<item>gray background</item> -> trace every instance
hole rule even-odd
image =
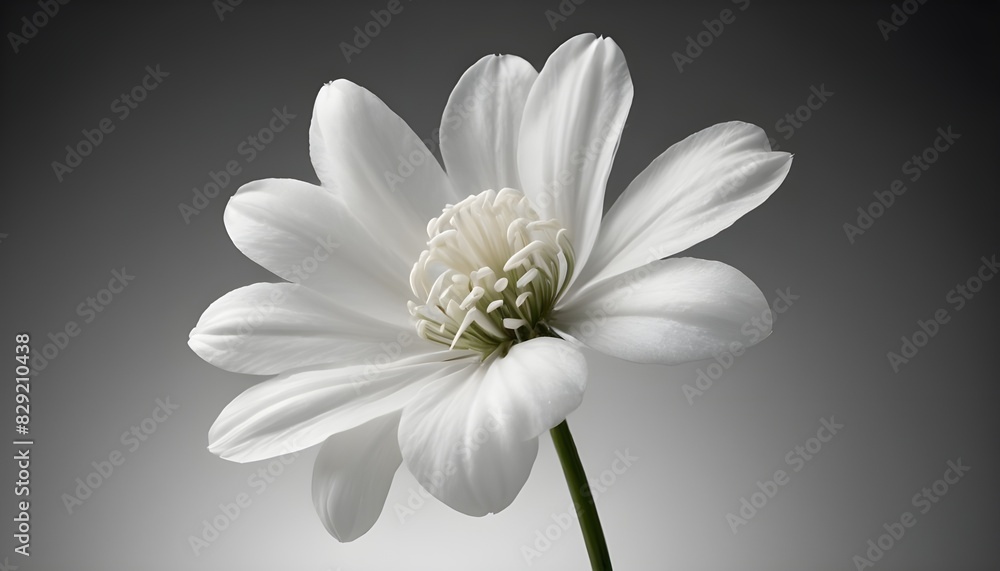
[[[309,489],[314,449],[304,452],[258,495],[247,479],[264,464],[239,465],[220,460],[205,450],[208,428],[226,403],[257,379],[216,370],[186,348],[187,334],[210,302],[239,285],[275,279],[235,250],[221,222],[226,199],[243,183],[269,176],[317,181],[309,163],[307,133],[315,92],[325,82],[343,76],[373,91],[425,138],[437,127],[445,101],[462,71],[486,53],[517,53],[539,68],[560,42],[587,30],[615,38],[627,56],[636,94],[608,187],[608,203],[656,156],[675,141],[720,121],[738,119],[758,124],[796,156],[788,179],[771,199],[731,228],[685,254],[729,263],[752,277],[769,298],[786,286],[799,297],[768,340],[737,359],[705,393],[689,402],[682,391],[708,363],[671,367],[628,365],[589,353],[592,375],[585,402],[570,418],[585,465],[594,476],[611,467],[617,450],[640,458],[597,499],[613,559],[619,569],[763,570],[847,569],[902,511],[916,512],[917,522],[875,565],[877,570],[997,569],[998,503],[996,325],[1000,283],[991,281],[957,313],[944,296],[978,270],[981,256],[997,254],[997,4],[926,3],[885,41],[875,22],[892,16],[891,2],[813,4],[752,0],[744,12],[727,0],[650,8],[645,2],[588,0],[552,29],[544,14],[560,2],[403,2],[404,9],[348,64],[340,49],[385,1],[313,4],[246,0],[221,21],[209,0],[181,3],[68,3],[17,52],[3,46],[3,203],[0,220],[5,351],[14,354],[14,333],[31,332],[35,352],[70,319],[83,329],[32,382],[32,557],[13,554],[13,494],[3,494],[0,557],[24,570],[515,569],[528,567],[521,546],[530,547],[570,502],[551,442],[545,437],[531,477],[512,507],[498,515],[474,520],[431,500],[402,522],[394,510],[418,487],[404,469],[398,474],[382,517],[369,534],[346,546],[329,537],[313,512]],[[49,165],[111,112],[108,105],[158,63],[170,75],[61,183]],[[901,175],[901,166],[949,125],[962,137],[852,245],[841,227]],[[830,414],[845,427],[734,535],[725,517],[777,470],[789,468],[784,455],[811,437]],[[587,556],[575,522],[530,563],[532,569],[583,569]],[[953,319],[896,374],[885,356],[942,306]],[[188,225],[177,207],[234,158],[244,171]],[[71,515],[61,499],[115,449],[125,452],[125,462]],[[737,18],[680,74],[670,56],[728,7]],[[196,557],[187,539],[243,491],[253,503]],[[283,105],[298,118],[248,165],[236,149]],[[137,278],[95,319],[84,325],[75,310],[123,266]],[[942,476],[950,459],[972,467],[927,514],[917,514],[910,497]],[[131,454],[119,436],[154,412],[157,397],[181,407]],[[788,141],[775,123],[822,85],[834,93]],[[40,8],[35,2],[6,2],[2,8],[5,35]],[[0,419],[13,438],[13,382],[0,392]],[[2,488],[13,489],[14,463],[0,469]]]

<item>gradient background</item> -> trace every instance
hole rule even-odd
[[[650,8],[643,2],[588,0],[553,29],[544,15],[560,2],[411,2],[348,64],[340,50],[386,1],[315,4],[246,0],[221,21],[209,0],[181,3],[69,3],[15,54],[8,42],[3,52],[3,205],[0,211],[4,351],[13,354],[15,332],[31,332],[35,352],[71,319],[83,330],[32,382],[32,557],[14,555],[12,491],[3,494],[0,557],[22,570],[249,570],[526,569],[522,553],[570,502],[550,439],[543,437],[535,469],[518,499],[500,515],[472,519],[430,500],[402,523],[393,508],[405,504],[418,484],[404,469],[398,473],[381,519],[368,535],[348,545],[327,536],[309,499],[313,450],[306,450],[258,495],[246,479],[263,464],[239,465],[218,459],[205,450],[208,428],[228,401],[258,379],[217,370],[187,349],[186,336],[208,304],[234,287],[275,278],[235,250],[221,222],[226,201],[242,183],[273,176],[317,181],[309,162],[307,132],[315,93],[324,82],[344,76],[377,94],[424,138],[429,137],[461,72],[486,53],[517,53],[539,68],[559,43],[583,31],[612,36],[626,53],[636,93],[608,187],[608,203],[668,145],[717,122],[738,119],[759,124],[797,157],[779,192],[751,214],[686,254],[730,263],[750,276],[770,298],[786,287],[801,298],[778,319],[773,336],[741,357],[692,405],[681,391],[707,363],[670,367],[627,364],[589,353],[592,375],[586,401],[570,418],[585,466],[593,476],[610,468],[618,450],[640,458],[597,500],[616,569],[755,570],[854,569],[853,558],[912,506],[909,498],[942,476],[948,460],[960,459],[972,469],[876,563],[876,570],[999,569],[996,334],[1000,281],[990,282],[958,313],[944,296],[997,251],[998,4],[926,3],[885,42],[875,22],[892,16],[891,2],[814,4],[752,0],[745,11],[727,0]],[[962,137],[853,245],[841,227],[900,175],[903,162],[933,143],[936,128],[950,126]],[[108,105],[158,63],[171,75],[60,184],[49,166],[110,112]],[[846,427],[735,535],[724,517],[785,464],[785,454],[815,435],[821,418],[832,415]],[[151,414],[158,398],[169,398],[179,409],[70,515],[60,499],[121,444],[119,435]],[[953,319],[896,375],[885,356],[942,306]],[[575,522],[531,565],[532,569],[584,569],[588,563]],[[187,225],[177,206],[234,158],[244,172]],[[735,9],[736,20],[680,74],[670,57],[723,9]],[[237,144],[266,125],[272,108],[285,106],[298,117],[249,165],[237,153]],[[187,540],[242,491],[253,504],[196,557]],[[137,278],[92,322],[84,325],[74,308],[107,284],[111,270],[123,267]],[[787,142],[775,122],[805,103],[813,85],[835,93]],[[35,2],[3,3],[4,34],[40,9]],[[0,391],[0,420],[13,435],[13,386]],[[0,486],[12,490],[16,467],[7,461]]]

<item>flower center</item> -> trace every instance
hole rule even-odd
[[[498,350],[505,353],[511,345],[549,332],[545,320],[564,291],[573,272],[574,256],[566,231],[556,220],[541,220],[521,191],[505,188],[498,192],[488,190],[443,208],[442,215],[429,221],[427,249],[421,253],[410,275],[411,289],[420,302],[408,301],[409,312],[417,319],[416,329],[420,336],[453,348],[479,351],[485,357]]]

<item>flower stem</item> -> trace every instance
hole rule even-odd
[[[606,543],[595,503],[574,441],[566,421],[565,420],[550,431],[560,460],[581,527],[593,571],[610,571],[612,567]]]

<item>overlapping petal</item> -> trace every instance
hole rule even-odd
[[[388,324],[356,311],[333,299],[299,284],[283,283],[258,283],[232,291],[211,304],[190,334],[189,345],[199,356],[216,366],[233,372],[266,375],[320,364],[343,365],[357,363],[394,345],[400,347],[397,357],[405,357],[427,348],[427,344],[417,337],[412,328]]]
[[[400,426],[400,447],[408,469],[429,492],[454,509],[470,515],[479,516],[500,511],[511,503],[526,481],[537,452],[537,436],[560,422],[580,404],[586,380],[586,364],[582,355],[569,342],[551,338],[531,340],[514,346],[506,356],[491,358],[481,365],[472,366],[428,385],[404,408]]]
[[[312,496],[317,513],[329,533],[342,542],[350,542],[364,534],[373,526],[383,509],[394,476],[402,461],[397,439],[399,416],[398,412],[373,419],[355,428],[329,436],[321,447],[315,461],[312,482]]]
[[[757,126],[740,122],[729,122],[713,126],[692,135],[670,147],[637,176],[615,203],[603,221],[599,238],[580,278],[581,286],[636,268],[650,261],[673,255],[716,234],[765,201],[783,181],[791,166],[791,154],[771,151],[766,133]]]
[[[425,232],[427,221],[439,214],[444,204],[456,202],[467,194],[456,194],[442,168],[423,142],[400,117],[393,112],[377,97],[365,89],[347,80],[340,79],[325,85],[317,96],[310,131],[310,153],[314,167],[324,187],[341,196],[355,215],[371,228],[377,228],[378,240],[412,263],[422,250],[427,239]]]
[[[531,87],[539,73],[527,62],[514,55],[488,55],[479,60],[465,72],[452,92],[444,111],[439,132],[442,156],[448,176],[457,192],[464,195],[476,194],[487,189],[522,188],[517,167],[517,142],[524,106]]]
[[[571,305],[558,311],[553,320],[554,327],[592,348],[617,358],[642,363],[676,364],[708,358],[724,350],[731,350],[734,342],[744,347],[754,344],[770,334],[771,315],[767,301],[754,282],[737,270],[723,263],[689,258],[674,258],[656,261],[603,281],[576,298]],[[760,327],[751,320],[756,317]]]
[[[525,104],[517,148],[519,172],[524,191],[543,218],[556,218],[568,229],[580,265],[586,260],[596,239],[601,220],[605,187],[633,95],[631,78],[622,52],[613,40],[583,33],[565,42],[550,56],[532,87]]]
[[[410,295],[407,279],[414,261],[374,238],[341,198],[318,186],[290,179],[266,179],[245,184],[229,201],[224,216],[226,227],[235,245],[252,260],[282,278],[305,286],[337,299],[341,303],[378,318],[402,326],[410,323],[404,306]]]
[[[239,462],[249,462],[297,451],[323,442],[327,437],[402,408],[423,386],[461,367],[462,363],[447,363],[442,360],[462,357],[463,353],[454,350],[393,362],[390,349],[360,365],[290,371],[251,387],[234,399],[222,412],[209,431],[209,450],[223,458]]]

